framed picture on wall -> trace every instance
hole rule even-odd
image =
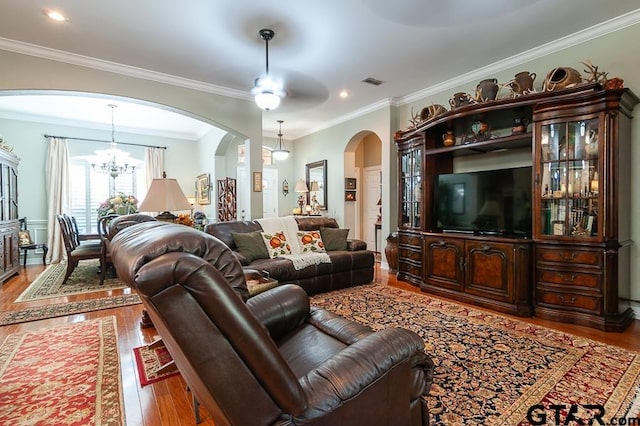
[[[197,176],[196,185],[197,203],[201,205],[207,205],[211,203],[210,196],[210,175],[207,173]]]
[[[256,192],[262,192],[262,172],[253,172],[253,191]]]
[[[356,191],[345,191],[345,201],[356,201]]]
[[[356,190],[356,178],[345,178],[345,189],[348,190]]]

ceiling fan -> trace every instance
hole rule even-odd
[[[254,97],[256,104],[263,110],[268,111],[276,108],[280,105],[281,99],[286,96],[286,92],[282,88],[281,82],[275,81],[269,74],[269,51],[268,49],[269,41],[273,39],[275,32],[270,29],[261,29],[259,32],[261,38],[265,41],[266,51],[266,61],[265,74],[255,80],[254,87],[251,92]]]

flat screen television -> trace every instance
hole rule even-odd
[[[524,167],[462,173],[442,174],[436,177],[433,208],[436,221],[436,232],[460,232],[481,235],[498,235],[507,237],[530,238],[532,231],[532,167]]]

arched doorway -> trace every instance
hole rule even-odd
[[[367,242],[367,246],[373,251],[382,251],[382,238],[379,224],[382,199],[382,187],[383,183],[381,178],[382,162],[382,141],[376,133],[371,131],[361,131],[352,137],[344,150],[345,178],[356,178],[354,194],[349,194],[349,190],[345,188],[345,225],[354,230],[352,235]]]

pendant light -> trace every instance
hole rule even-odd
[[[266,53],[266,60],[265,75],[256,79],[254,87],[251,92],[254,96],[256,104],[263,110],[268,111],[276,108],[280,105],[281,97],[285,97],[285,93],[279,84],[271,79],[269,72],[269,55],[268,44],[270,40],[272,40],[275,34],[273,30],[269,29],[261,29],[259,32],[261,38],[265,41]]]
[[[97,163],[93,163],[91,164],[94,171],[109,175],[114,179],[119,176],[125,174],[132,174],[135,170],[135,160],[129,157],[129,153],[121,151],[117,148],[117,144],[115,140],[114,109],[118,106],[114,104],[108,104],[108,107],[111,108],[111,140],[109,149],[96,151]]]
[[[277,148],[272,151],[272,157],[276,160],[280,161],[285,160],[289,157],[290,151],[283,148],[282,143],[282,132],[281,127],[284,120],[276,120],[279,124],[278,143]]]

